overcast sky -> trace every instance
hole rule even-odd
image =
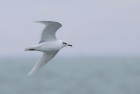
[[[0,33],[1,31],[0,40],[1,47],[0,51],[0,55],[8,56],[19,55],[25,56],[29,55],[33,55],[40,54],[37,52],[24,52],[24,48],[36,45],[39,41],[40,35],[44,27],[44,24],[33,23],[33,21],[38,21],[42,20],[51,21],[55,21],[59,22],[63,25],[56,34],[58,39],[60,39],[72,44],[74,46],[71,48],[69,47],[62,49],[59,55],[69,55],[67,54],[76,55],[106,55],[140,55],[140,0],[2,0],[0,4]]]

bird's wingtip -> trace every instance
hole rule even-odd
[[[32,75],[30,74],[29,72],[28,76]]]
[[[39,23],[43,21],[41,21],[34,21],[32,22]]]
[[[28,77],[29,76],[34,73],[31,71],[28,73]]]
[[[47,25],[55,23],[60,25],[61,26],[63,25],[58,22],[54,21],[32,21],[36,23],[41,23]]]

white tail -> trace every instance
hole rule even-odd
[[[34,51],[36,49],[33,47],[28,47],[30,48],[25,48],[24,52],[25,51]]]

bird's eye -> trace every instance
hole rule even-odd
[[[66,45],[68,43],[64,42],[62,43]]]

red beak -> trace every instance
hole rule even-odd
[[[67,45],[72,47],[72,45],[70,44]]]

